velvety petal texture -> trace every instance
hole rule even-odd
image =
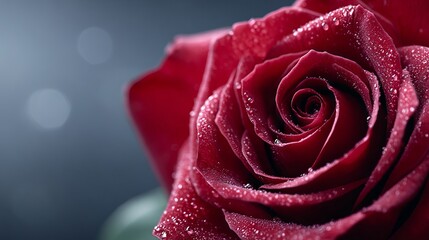
[[[179,38],[169,47],[167,58],[160,68],[136,81],[129,90],[130,111],[159,173],[168,190],[174,180],[167,208],[153,234],[162,239],[422,239],[429,234],[428,222],[429,124],[429,32],[427,15],[429,4],[422,0],[408,2],[393,0],[299,0],[292,6],[277,10],[261,18],[235,24],[229,31],[219,31]]]
[[[175,170],[178,157],[178,152],[189,133],[188,125],[190,113],[204,73],[210,44],[213,40],[224,33],[224,29],[210,32],[188,36],[180,36],[170,45],[166,49],[167,57],[159,68],[145,75],[133,82],[128,89],[128,101],[129,111],[140,133],[154,165],[162,182],[167,189],[171,189],[173,179],[172,175]]]

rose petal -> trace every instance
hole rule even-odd
[[[391,21],[398,30],[402,45],[411,45],[416,44],[418,45],[429,46],[429,15],[426,13],[429,12],[429,2],[426,0],[415,0],[411,3],[401,0],[389,0],[388,2],[384,0],[364,0],[371,8],[380,13]]]
[[[404,135],[405,133],[406,127],[411,117],[414,113],[414,111],[409,111],[409,109],[417,108],[418,104],[418,100],[416,94],[409,78],[406,78],[401,87],[400,92],[397,115],[395,121],[392,131],[382,155],[376,166],[370,176],[364,188],[356,201],[356,205],[359,205],[371,190],[380,182],[381,178],[385,175],[388,170],[397,159],[398,154],[400,154],[402,148]]]
[[[286,68],[296,60],[302,57],[306,52],[301,52],[297,53],[287,54],[275,59],[268,60],[256,66],[253,71],[242,80],[242,91],[241,95],[246,114],[253,126],[256,133],[260,138],[268,143],[273,143],[275,138],[272,133],[268,131],[269,127],[268,128],[269,117],[276,111],[275,100],[277,87],[282,78],[282,75]],[[295,79],[295,82],[301,79]]]
[[[258,138],[252,131],[246,130],[243,135],[242,140],[242,151],[244,156],[247,163],[250,167],[256,178],[260,179],[263,183],[278,183],[286,180],[284,179],[286,178],[278,176],[271,164],[271,161],[265,151],[265,143]]]
[[[316,169],[340,157],[351,149],[358,141],[364,137],[367,131],[367,124],[366,119],[368,115],[365,111],[364,106],[353,96],[347,94],[347,92],[339,90],[329,86],[329,87],[334,93],[337,102],[335,119],[330,133],[316,159],[311,167],[312,169]]]
[[[353,0],[326,0],[322,1],[318,0],[297,0],[293,6],[300,7],[324,14],[328,13],[337,9],[350,5],[359,5],[372,12],[373,12],[377,19],[383,27],[386,32],[391,36],[395,43],[399,42],[397,34],[398,33],[397,26],[384,16],[363,2],[367,2],[369,1]],[[344,13],[345,15],[348,13]]]
[[[245,160],[242,152],[241,139],[245,128],[251,127],[251,124],[246,116],[242,101],[239,101],[239,97],[237,92],[241,92],[241,79],[249,73],[253,68],[256,60],[248,56],[247,58],[242,58],[235,72],[231,76],[229,81],[222,89],[220,97],[219,110],[215,120],[215,122],[222,134],[230,145],[235,154],[243,163],[248,169],[250,172],[250,167]]]
[[[381,197],[368,207],[360,211],[366,215],[348,234],[346,238],[350,236],[368,239],[365,236],[361,237],[360,236],[371,232],[377,237],[374,239],[384,239],[391,235],[391,231],[394,230],[396,224],[399,219],[401,213],[408,215],[406,208],[415,204],[415,200],[423,188],[429,172],[429,155],[427,155],[424,161],[411,172],[392,187],[385,192]]]
[[[269,49],[273,47],[282,37],[291,33],[294,29],[319,16],[314,12],[296,7],[295,8],[285,7],[268,14],[260,19],[252,19],[247,22],[238,23],[233,26],[233,46],[236,56],[254,56],[264,59]]]
[[[181,149],[180,156],[180,160],[178,163],[178,171],[176,175],[176,179],[173,190],[170,196],[167,207],[158,224],[154,229],[153,234],[161,239],[237,239],[237,237],[229,228],[226,224],[221,210],[213,206],[201,199],[194,189],[191,183],[190,178],[191,165],[192,161],[190,153],[189,142]]]
[[[306,226],[275,220],[259,219],[236,213],[224,211],[225,218],[232,230],[242,239],[332,239],[341,237],[347,239],[384,239],[389,236],[398,217],[401,209],[403,209],[405,205],[410,203],[418,193],[425,181],[429,170],[429,157],[422,164],[397,184],[386,192],[383,196],[366,209],[339,220],[321,225]]]
[[[217,178],[221,176],[225,178],[234,179],[235,182],[231,182],[231,184],[241,184],[250,182],[252,179],[251,175],[233,152],[228,143],[219,130],[215,122],[215,119],[219,109],[219,94],[216,92],[206,100],[205,104],[202,106],[197,119],[197,137],[196,146],[198,149],[198,153],[195,165],[202,173],[205,178]]]
[[[429,184],[427,179],[422,195],[415,208],[410,216],[402,226],[398,230],[393,236],[392,239],[398,240],[403,239],[425,239],[429,234],[429,230],[427,224],[429,221]]]
[[[226,139],[230,145],[236,156],[241,159],[243,158],[241,151],[241,144],[240,146],[241,137],[244,131],[243,121],[240,114],[240,107],[235,97],[234,84],[234,79],[235,75],[232,75],[231,79],[228,82],[223,88],[220,94],[219,112],[216,117],[215,122],[219,128],[219,129],[222,134]]]
[[[416,88],[420,103],[426,103],[429,99],[429,48],[421,46],[407,46],[399,49],[402,65],[407,69],[410,74],[411,79]],[[420,109],[417,109],[417,112],[421,112],[421,106]]]
[[[284,182],[275,184],[266,184],[261,186],[261,189],[275,190],[286,193],[310,193],[343,185],[368,175],[369,170],[377,159],[378,155],[374,153],[372,142],[376,142],[372,136],[374,135],[373,130],[369,130],[368,136],[363,139],[354,146],[349,153],[331,163],[328,164],[323,167],[296,178],[287,178]]]
[[[228,143],[223,137],[216,125],[215,121],[219,108],[219,96],[217,90],[213,95],[208,98],[198,114],[197,125],[197,140],[198,154],[192,174],[192,178],[198,193],[202,198],[209,202],[218,206],[226,206],[237,210],[242,209],[246,211],[251,215],[264,216],[268,214],[265,210],[254,204],[244,204],[235,202],[227,201],[219,197],[216,189],[213,189],[212,182],[221,179],[227,180],[229,184],[241,186],[255,182],[250,172],[248,172],[241,162],[230,148]]]
[[[349,221],[342,221],[335,224],[327,224],[320,226],[307,226],[290,223],[286,223],[279,220],[273,220],[259,219],[236,213],[224,211],[225,218],[231,228],[242,240],[265,239],[275,240],[292,239],[304,239],[313,240],[318,239],[323,240],[334,239],[340,236],[352,226],[356,220],[352,219],[346,219]],[[356,216],[353,218],[358,218],[361,216]]]
[[[178,152],[181,145],[185,140],[188,134],[189,113],[192,108],[194,98],[197,93],[205,67],[208,51],[208,47],[211,40],[224,33],[222,30],[195,35],[179,37],[167,48],[167,58],[158,69],[142,77],[133,83],[128,90],[128,104],[129,110],[153,161],[152,162],[156,169],[159,176],[167,189],[171,189],[171,185],[173,181],[172,174],[176,165]]]
[[[326,13],[349,5],[366,5],[360,0],[324,0],[323,2],[318,0],[297,0],[293,5],[293,6],[300,7],[312,10],[318,12],[322,13]]]
[[[350,211],[353,205],[351,200],[355,198],[364,180],[360,180],[335,188],[309,194],[292,194],[274,193],[263,191],[249,187],[237,186],[231,185],[220,180],[214,180],[210,183],[220,196],[225,199],[221,207],[226,210],[244,214],[251,216],[256,216],[250,213],[249,209],[242,209],[230,208],[229,201],[238,201],[243,205],[253,203],[269,208],[270,212],[274,212],[275,216],[284,220],[296,223],[311,224],[316,224],[342,217]]]
[[[418,108],[403,109],[407,111],[415,112],[415,126],[409,138],[408,143],[399,161],[392,172],[386,184],[386,187],[390,187],[415,168],[423,160],[427,153],[429,146],[429,75],[429,48],[423,47],[411,46],[400,50],[404,66],[408,69],[412,82],[416,89],[420,104]]]

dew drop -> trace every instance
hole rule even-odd
[[[235,82],[234,86],[236,89],[240,89],[241,87],[241,83],[237,81],[238,82]]]
[[[252,27],[255,23],[256,25],[256,20],[252,18],[252,19],[249,20],[249,23]]]
[[[189,226],[186,227],[186,232],[190,235],[192,235],[194,232],[192,229],[191,230]]]
[[[41,89],[31,94],[28,100],[27,109],[28,114],[31,119],[41,127],[45,129],[56,129],[62,127],[65,123],[69,117],[71,110],[71,104],[66,97],[62,92],[55,89]]]
[[[329,30],[329,25],[325,23],[322,23],[322,26],[325,31]]]
[[[274,143],[278,145],[282,143],[279,139],[275,139],[274,142]]]
[[[166,238],[167,236],[167,234],[164,230],[161,234],[161,238]]]
[[[103,29],[96,27],[90,27],[81,32],[78,38],[77,49],[80,55],[83,59],[89,63],[94,65],[103,63],[110,59],[112,54],[113,46],[113,42],[111,37],[109,33]]]

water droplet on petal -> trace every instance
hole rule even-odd
[[[237,82],[234,83],[234,85],[236,89],[240,89],[241,87],[241,83],[237,81]]]
[[[249,23],[251,26],[255,24],[256,22],[256,20],[252,18],[252,19],[249,20]]]
[[[191,229],[190,229],[189,225],[188,227],[187,225],[186,230],[189,235],[191,235],[195,232]]]
[[[325,31],[329,30],[329,25],[325,23],[322,23],[322,26]]]

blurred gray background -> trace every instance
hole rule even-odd
[[[97,239],[101,228],[108,217],[120,204],[133,197],[158,186],[124,106],[124,88],[129,81],[159,64],[163,57],[165,45],[177,34],[197,32],[230,25],[235,22],[261,16],[284,5],[289,5],[291,1],[234,0],[200,1],[122,1],[0,0],[0,239],[64,239],[83,240]]]

